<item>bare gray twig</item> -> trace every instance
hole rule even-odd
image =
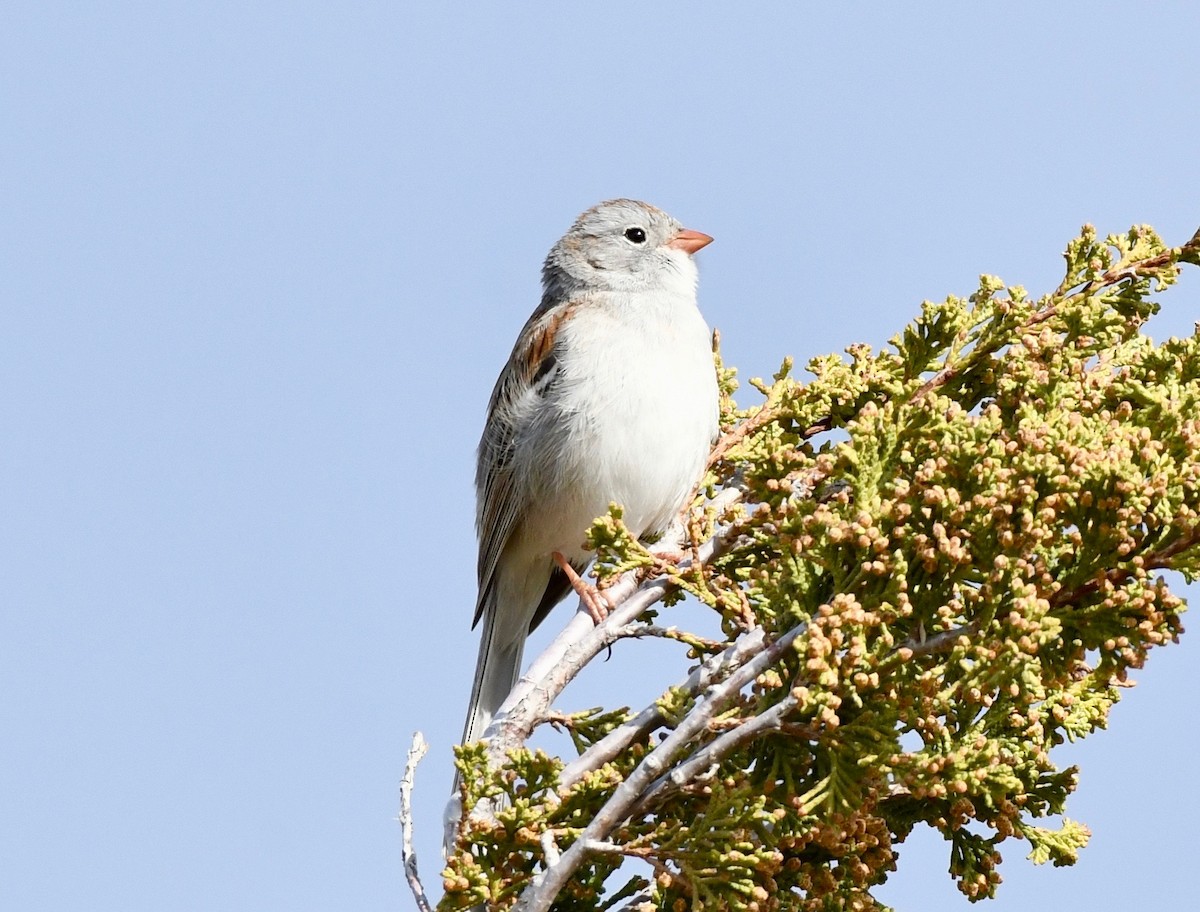
[[[661,777],[649,787],[632,813],[637,813],[651,803],[669,788],[681,788],[700,777],[739,747],[769,731],[779,730],[786,716],[797,706],[799,701],[790,695],[783,700],[762,713],[745,721],[698,748],[689,758]]]
[[[413,790],[416,767],[428,750],[428,745],[421,732],[417,730],[414,734],[407,756],[405,770],[400,786],[400,802],[399,819],[402,829],[402,859],[406,878],[420,912],[432,912],[432,908],[419,877],[416,854],[413,845],[413,820],[411,799]]]

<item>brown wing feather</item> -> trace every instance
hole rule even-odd
[[[478,623],[492,587],[499,559],[525,507],[523,492],[516,491],[512,461],[518,429],[516,416],[524,410],[517,407],[523,397],[543,395],[544,387],[541,382],[555,362],[554,351],[559,328],[575,304],[553,305],[544,300],[525,325],[491,395],[484,432],[479,445],[476,476],[477,502],[476,526],[479,545],[477,569],[479,589],[473,625]]]

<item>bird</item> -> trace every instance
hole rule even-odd
[[[479,740],[518,679],[526,638],[574,587],[596,613],[604,610],[580,576],[592,558],[584,542],[590,525],[616,502],[630,531],[640,538],[665,530],[686,504],[703,472],[718,429],[718,391],[710,330],[696,304],[698,273],[692,256],[714,239],[688,228],[657,207],[633,199],[613,199],[584,211],[550,251],[542,267],[542,299],[523,327],[493,389],[478,450],[475,482],[478,591],[473,626],[483,624],[463,743]]]

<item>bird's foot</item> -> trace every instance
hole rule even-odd
[[[584,580],[566,558],[560,552],[553,552],[552,557],[556,564],[566,575],[573,589],[579,597],[590,615],[596,624],[600,624],[614,607],[606,594]]]

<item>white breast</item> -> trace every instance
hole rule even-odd
[[[549,549],[583,560],[583,535],[594,518],[605,513],[611,501],[623,505],[626,524],[637,535],[664,528],[681,508],[702,471],[717,425],[717,393],[709,330],[695,305],[693,296],[672,291],[653,294],[612,295],[603,307],[582,306],[562,329],[559,375],[550,394],[553,406],[544,413],[554,426],[545,428],[551,443],[553,471],[541,479],[538,507],[557,521],[545,524]]]

